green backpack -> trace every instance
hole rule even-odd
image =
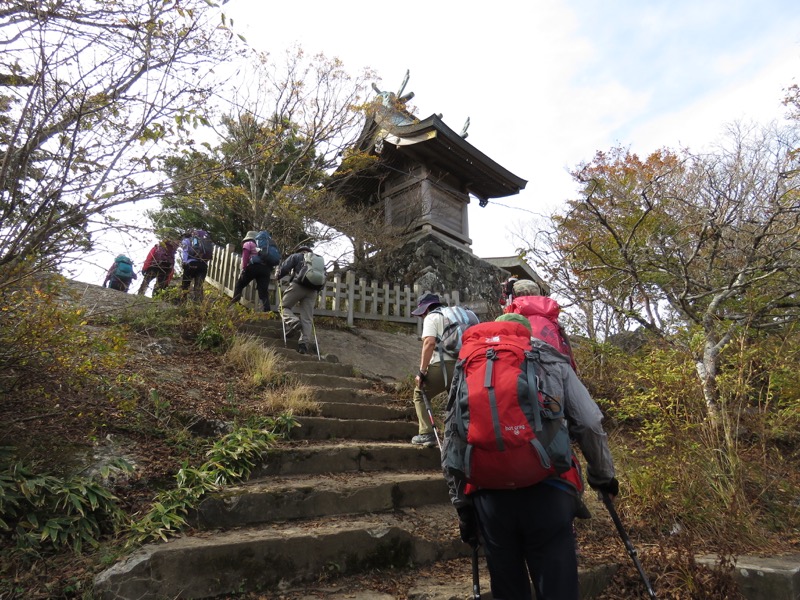
[[[326,281],[325,261],[323,257],[310,251],[303,254],[304,260],[304,264],[297,279],[303,285],[318,290],[323,289]]]

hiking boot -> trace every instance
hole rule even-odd
[[[308,345],[304,343],[299,343],[301,344],[298,344],[297,352],[301,354],[308,354],[310,353],[310,349]]]
[[[285,330],[286,340],[290,339],[296,335],[299,336],[301,327],[299,321],[295,321],[285,326]]]
[[[411,441],[412,444],[427,447],[434,447],[437,445],[436,438],[434,433],[429,433],[425,434],[420,434],[413,437]]]

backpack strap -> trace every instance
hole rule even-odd
[[[545,447],[549,447],[558,432],[557,428],[551,426],[547,430],[543,427],[542,416],[545,415],[551,423],[563,416],[563,405],[543,390],[541,384],[542,380],[537,372],[543,368],[540,361],[540,353],[536,348],[525,352],[525,367],[527,374],[529,399],[534,407],[536,439],[532,443],[541,457],[544,465],[549,469],[552,461]],[[540,394],[546,396],[559,405],[559,411],[555,412],[544,408],[539,401]],[[531,380],[536,382],[532,385]]]
[[[542,415],[543,409],[539,401],[540,388],[540,379],[535,372],[538,359],[538,353],[530,352],[525,352],[525,367],[528,391],[528,400],[533,409],[535,438],[531,442],[534,448],[537,452],[540,458],[542,466],[546,469],[550,469],[552,465],[551,458],[546,449],[550,444],[554,436],[545,431],[542,422]]]
[[[539,400],[539,378],[535,371],[533,355],[525,352],[525,374],[527,382],[527,398],[533,409],[534,424],[533,422],[534,431],[538,436],[542,430],[541,411]]]
[[[488,348],[486,351],[487,362],[486,360],[486,368],[484,380],[484,386],[487,390],[489,405],[492,417],[492,424],[495,436],[497,447],[499,451],[505,451],[505,445],[503,441],[497,404],[497,400],[494,387],[493,376],[493,365],[497,357],[496,351],[492,348]]]
[[[444,352],[441,346],[441,341],[437,336],[435,350],[438,354],[439,358],[439,362],[444,380],[444,386],[446,390],[448,386],[447,370],[445,365]],[[449,319],[445,314],[443,309],[447,307],[439,306],[430,312],[431,315],[435,313],[441,315],[444,320],[443,331],[446,329]]]

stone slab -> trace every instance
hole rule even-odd
[[[800,554],[781,557],[767,557],[741,556],[735,558],[734,567],[736,580],[741,592],[747,600],[800,600]],[[711,555],[697,557],[697,563],[715,567],[719,564],[719,557]]]

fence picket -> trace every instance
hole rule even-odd
[[[419,297],[428,291],[415,286],[413,290],[407,285],[380,283],[359,278],[357,282],[354,272],[346,271],[342,281],[342,274],[338,272],[329,277],[324,288],[320,293],[315,315],[322,315],[346,319],[348,325],[352,326],[355,319],[367,319],[403,323],[416,323],[420,320],[410,313],[416,307]],[[240,266],[241,256],[235,252],[236,248],[232,243],[224,247],[215,247],[213,258],[210,262],[206,281],[226,295],[232,296],[236,281],[241,271]],[[255,309],[259,304],[255,285],[250,285],[245,290],[242,297],[242,303]],[[442,301],[448,304],[459,304],[459,291],[452,291],[442,294]],[[275,281],[271,281],[270,287],[271,305],[275,310],[279,305],[279,297]],[[282,283],[282,291],[287,287],[287,283]]]

